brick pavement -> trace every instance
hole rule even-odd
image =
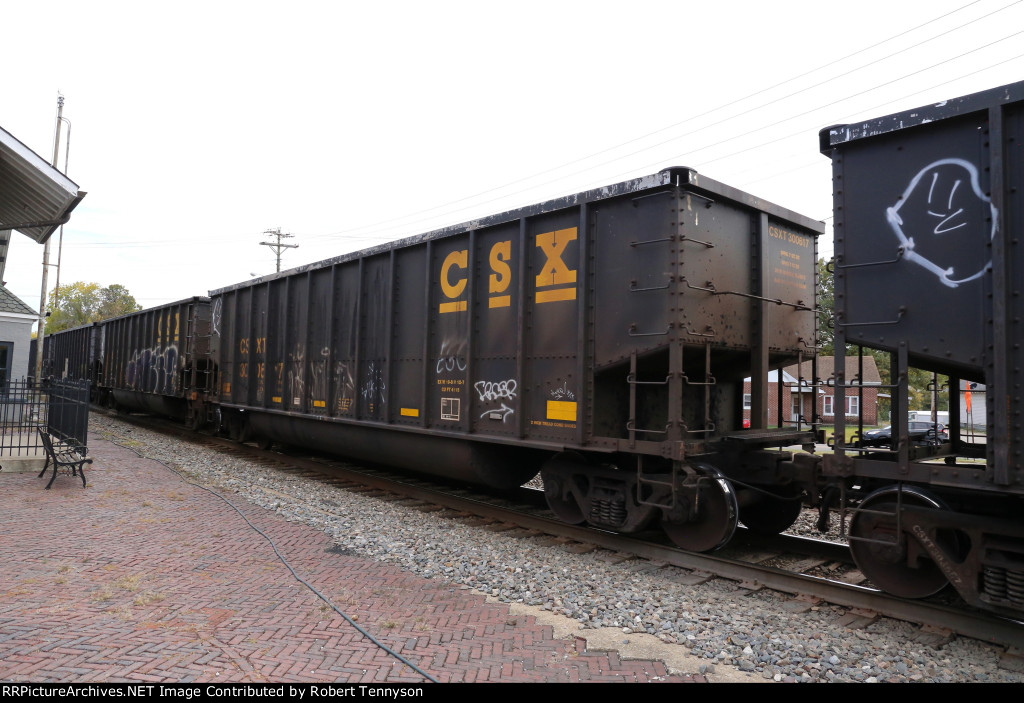
[[[380,648],[293,577],[264,538],[218,497],[187,483],[155,461],[140,458],[129,449],[95,439],[86,489],[79,480],[60,475],[49,492],[36,472],[0,474],[0,682],[124,682],[423,683],[424,677],[399,656],[441,682],[689,682],[704,678],[669,675],[663,662],[622,659],[616,652],[587,650],[585,639],[555,639],[551,628],[466,590],[333,548],[328,535],[226,494],[254,525],[267,534],[299,575],[395,654]]]

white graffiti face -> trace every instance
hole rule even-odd
[[[219,297],[214,300],[211,317],[212,333],[214,337],[219,337],[220,333],[220,325],[222,313],[222,301]]]
[[[954,288],[964,283],[980,278],[991,265],[987,247],[997,230],[997,210],[980,187],[978,169],[974,164],[962,159],[951,158],[936,161],[925,167],[913,178],[897,203],[886,211],[887,219],[903,247],[903,257],[936,275],[943,285]]]

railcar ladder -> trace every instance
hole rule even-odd
[[[214,409],[208,399],[214,394],[213,379],[213,366],[209,357],[210,346],[209,341],[213,339],[212,328],[208,334],[202,334],[196,327],[196,315],[190,313],[185,336],[186,362],[189,369],[189,388],[187,389],[188,397],[186,422],[191,426],[199,427],[214,420]],[[206,346],[207,358],[197,359],[193,353],[196,346],[193,341],[202,339],[209,340]]]
[[[704,381],[691,380],[687,375],[683,362],[682,343],[675,343],[670,354],[670,369],[670,373],[662,380],[642,381],[637,378],[637,357],[635,351],[630,355],[630,372],[628,376],[630,417],[627,426],[630,448],[636,448],[637,433],[661,435],[665,440],[681,440],[683,435],[710,434],[716,429],[710,415],[712,389],[717,383],[711,371],[711,344],[705,342]],[[676,489],[678,485],[679,462],[674,462],[667,479],[663,478],[664,474],[649,474],[644,472],[644,454],[636,454],[636,500],[638,504],[670,509],[676,506]],[[642,429],[636,427],[637,386],[669,386],[668,421],[664,429]],[[684,385],[703,388],[703,408],[704,420],[702,429],[689,429],[684,421],[682,407],[682,390]],[[668,503],[648,500],[643,494],[645,487],[651,488],[650,495],[657,495],[657,487],[667,488]],[[683,464],[683,472],[693,474],[694,470]]]

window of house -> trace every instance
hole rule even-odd
[[[827,416],[834,415],[834,396],[825,396],[824,399],[823,414]]]
[[[752,394],[743,394],[743,409],[747,410],[751,408],[751,402]]]
[[[0,392],[4,392],[10,379],[11,371],[11,367],[13,359],[13,343],[9,342],[0,342]]]
[[[845,414],[848,416],[855,416],[859,414],[859,397],[855,396],[848,396],[846,399],[846,403]]]

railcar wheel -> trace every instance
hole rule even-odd
[[[731,484],[716,471],[706,469],[706,475],[700,478],[697,494],[696,520],[684,522],[673,522],[662,519],[662,527],[665,532],[676,545],[685,550],[697,552],[707,552],[720,549],[732,538],[738,523],[739,510],[736,495]]]
[[[574,483],[580,474],[577,469],[586,465],[585,458],[573,452],[562,452],[546,462],[541,469],[541,476],[544,488],[545,498],[550,509],[559,520],[568,524],[582,524],[585,520],[585,516],[575,496],[578,488]],[[581,494],[586,495],[585,487]]]
[[[903,532],[898,523],[897,500],[904,505],[937,509],[948,509],[939,499],[916,487],[903,487],[901,496],[896,495],[901,491],[898,487],[892,486],[877,490],[862,501],[850,523],[850,549],[860,571],[878,588],[895,596],[907,598],[923,598],[936,594],[948,585],[948,579],[916,539]],[[956,533],[947,529],[936,536],[940,546],[955,553],[958,542]]]
[[[233,441],[240,443],[244,443],[249,440],[251,432],[248,421],[243,415],[232,413],[225,417],[228,437]]]
[[[794,524],[800,515],[803,507],[801,500],[803,493],[798,487],[773,487],[767,492],[746,496],[750,502],[743,501],[740,511],[740,520],[747,529],[755,533],[765,535],[776,535],[783,532]]]

